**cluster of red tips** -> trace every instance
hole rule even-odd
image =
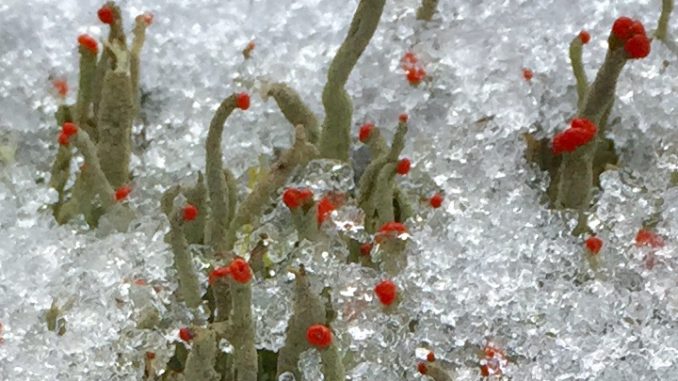
[[[248,283],[253,277],[251,269],[248,263],[242,258],[237,258],[232,261],[228,267],[231,276],[235,281],[239,283],[244,284]]]
[[[595,236],[591,236],[593,237],[590,237],[585,241],[585,245],[588,251],[593,255],[597,255],[600,251],[603,245],[603,241],[599,238]]]
[[[313,201],[313,194],[311,190],[306,188],[288,188],[283,192],[282,199],[284,204],[290,209],[294,209],[299,207],[304,206],[310,205]]]
[[[656,249],[660,248],[664,246],[664,241],[662,237],[655,233],[649,230],[645,229],[640,229],[637,233],[635,240],[635,244],[637,247],[646,246]]]
[[[197,207],[189,203],[185,205],[182,209],[182,217],[183,221],[187,221],[186,222],[194,220],[198,215],[198,211]]]
[[[247,110],[250,106],[250,95],[244,92],[240,93],[236,94],[235,99],[236,107],[241,109],[243,110]]]
[[[369,256],[372,250],[373,246],[374,245],[370,242],[366,242],[366,243],[361,244],[359,249],[362,256]]]
[[[190,342],[194,337],[194,335],[192,331],[187,327],[182,327],[184,328],[180,328],[178,335],[181,340],[185,342]]]
[[[367,141],[370,137],[375,127],[376,126],[372,123],[365,123],[360,127],[358,137],[360,142],[364,143],[368,142]]]
[[[113,24],[115,20],[115,15],[114,11],[112,7],[108,5],[104,5],[97,11],[97,15],[100,21],[105,24]]]
[[[404,70],[406,74],[406,78],[412,86],[417,86],[425,79],[426,75],[426,71],[418,60],[414,53],[410,52],[406,52],[401,61],[401,65]]]
[[[76,134],[78,130],[76,125],[74,123],[70,122],[65,122],[62,126],[61,132],[58,136],[58,141],[60,145],[68,145],[70,137]]]
[[[408,174],[411,168],[411,162],[408,158],[404,158],[400,160],[399,160],[396,165],[396,173],[403,176]]]
[[[328,347],[332,344],[333,336],[331,331],[328,327],[324,325],[317,324],[311,326],[307,329],[306,336],[307,341],[310,346],[320,349],[323,349]]]
[[[327,218],[337,207],[334,203],[329,196],[324,196],[318,203],[316,209],[316,218],[318,226],[322,225],[322,224]]]
[[[591,37],[589,32],[585,30],[583,30],[579,33],[578,37],[582,44],[586,44],[590,41]]]
[[[128,185],[123,185],[116,189],[114,195],[115,201],[119,202],[126,199],[131,192],[131,187],[127,186]]]
[[[533,71],[528,68],[523,68],[522,71],[522,75],[524,79],[525,80],[530,82],[534,75]]]
[[[436,209],[442,206],[444,199],[443,195],[440,193],[436,193],[429,199],[429,203],[431,207]]]
[[[640,21],[634,20],[628,17],[619,17],[614,23],[612,27],[612,35],[624,44],[624,49],[629,57],[629,58],[636,59],[647,57],[650,52],[650,41],[643,25]]]
[[[399,122],[402,123],[407,123],[409,118],[407,113],[401,113],[399,116]]]
[[[67,81],[64,79],[55,79],[52,81],[52,85],[54,89],[59,96],[59,97],[64,98],[67,96],[69,88]]]
[[[597,128],[595,124],[589,120],[584,118],[577,118],[572,120],[570,127],[564,131],[558,133],[554,136],[552,144],[552,151],[555,156],[566,152],[573,152],[578,148],[590,142],[595,136],[597,132]]]
[[[377,297],[382,304],[386,306],[390,306],[396,300],[397,296],[397,286],[392,281],[388,280],[384,280],[375,285],[374,291]]]
[[[85,34],[83,34],[78,37],[78,42],[81,47],[95,55],[98,53],[98,45],[95,39],[89,35]]]
[[[480,361],[481,365],[480,368],[481,376],[486,377],[493,375],[502,375],[502,367],[505,367],[508,363],[505,353],[500,349],[490,342],[485,346],[484,351],[484,358]]]
[[[407,233],[407,228],[404,224],[397,222],[387,222],[380,227],[375,238],[377,243],[381,243],[385,240],[391,238],[395,238],[403,234]]]

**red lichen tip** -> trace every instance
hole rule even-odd
[[[407,228],[404,224],[397,222],[387,222],[380,227],[375,238],[378,243],[382,243],[385,239],[390,238],[395,238],[402,234],[407,233]]]
[[[588,251],[593,255],[597,255],[600,251],[603,245],[603,241],[599,238],[595,236],[591,236],[593,237],[590,237],[585,241],[585,245]]]
[[[209,273],[208,278],[208,283],[209,285],[213,285],[217,280],[225,277],[229,275],[230,273],[230,267],[228,266],[221,266],[223,267],[218,267],[214,269]]]
[[[590,142],[595,136],[597,132],[597,128],[593,122],[583,118],[577,118],[572,120],[570,128],[556,134],[553,139],[552,146],[552,151],[555,156],[566,152],[573,152],[578,148]]]
[[[401,64],[404,69],[406,69],[414,66],[418,64],[418,60],[416,56],[413,52],[406,52],[403,56],[401,60]]]
[[[333,338],[331,330],[327,327],[323,325],[317,324],[311,326],[307,329],[306,336],[307,341],[310,346],[320,349],[328,348],[332,343]]]
[[[230,275],[235,281],[239,283],[244,284],[248,283],[253,277],[251,269],[248,263],[242,258],[236,258],[230,263],[228,267]]]
[[[182,219],[185,221],[191,221],[195,219],[198,215],[198,211],[197,207],[189,203],[184,206],[182,210]]]
[[[362,256],[369,256],[373,247],[373,245],[371,242],[368,242],[361,244],[359,249]]]
[[[624,49],[628,55],[630,59],[639,59],[644,58],[648,56],[651,50],[651,46],[650,41],[645,34],[637,34],[626,41],[624,45]]]
[[[77,40],[80,46],[84,48],[86,50],[96,55],[98,52],[98,45],[95,39],[89,35],[85,34],[83,34],[79,36]]]
[[[307,188],[288,188],[283,192],[282,199],[283,203],[290,209],[294,209],[303,206],[308,205],[313,202],[313,194],[311,190]]]
[[[105,24],[113,24],[115,20],[115,16],[113,8],[108,5],[104,5],[97,11],[97,15],[100,21]]]
[[[178,334],[179,338],[185,342],[190,342],[193,338],[194,336],[192,331],[188,327],[184,327],[179,329],[179,333]]]
[[[65,133],[63,131],[58,135],[57,140],[60,145],[65,146],[69,144],[69,136]]]
[[[117,188],[114,195],[115,201],[119,202],[127,198],[128,196],[131,192],[131,187],[127,186],[128,185],[124,185]]]
[[[318,226],[321,226],[322,224],[332,212],[336,209],[336,205],[333,202],[328,196],[324,196],[318,203],[316,207],[316,218]]]
[[[406,175],[409,173],[411,166],[411,162],[408,158],[404,158],[400,160],[399,160],[396,165],[396,173],[397,173],[401,175]]]
[[[426,76],[426,71],[421,67],[412,67],[414,68],[407,69],[406,72],[406,77],[411,86],[415,86],[419,85],[424,79]]]
[[[586,44],[590,41],[591,37],[589,32],[585,30],[581,30],[578,36],[578,37],[582,44]]]
[[[384,280],[375,285],[374,291],[378,298],[381,303],[386,306],[390,306],[396,300],[397,294],[397,286],[392,281],[388,280]]]
[[[153,13],[149,12],[145,12],[142,16],[142,18],[146,26],[148,26],[152,25],[154,18],[154,17]]]
[[[480,366],[480,372],[482,377],[489,377],[490,374],[488,365],[486,364],[484,364]]]
[[[407,123],[409,118],[407,113],[401,113],[398,118],[400,123]]]
[[[368,142],[367,141],[370,137],[375,127],[376,126],[372,123],[365,123],[360,127],[358,137],[360,142],[364,143]]]
[[[634,22],[631,18],[623,16],[617,19],[613,24],[612,29],[612,34],[617,38],[621,40],[625,40],[631,37],[632,34],[631,27]]]
[[[435,355],[433,351],[432,351],[427,354],[427,361],[430,362],[434,362],[436,360]]]
[[[247,110],[250,106],[250,95],[244,92],[242,92],[237,94],[235,100],[236,104],[236,108],[237,107],[243,110]]]
[[[660,248],[664,246],[664,241],[662,237],[655,233],[649,230],[645,229],[640,229],[637,234],[635,238],[635,243],[637,247],[646,246],[653,248]]]
[[[417,365],[417,370],[420,374],[425,375],[427,374],[428,370],[428,368],[426,364],[422,362],[419,362]]]
[[[432,208],[438,208],[443,205],[442,204],[444,200],[444,198],[442,194],[438,193],[436,193],[429,199],[429,203]]]
[[[156,357],[156,356],[155,352],[154,352],[149,351],[145,353],[146,358],[150,361],[150,360],[154,360]]]
[[[522,71],[522,75],[524,79],[525,80],[530,82],[534,75],[533,71],[528,68],[523,68]]]
[[[69,137],[75,135],[78,131],[77,127],[74,123],[70,122],[65,122],[62,126],[62,131],[65,135]]]
[[[67,96],[69,88],[67,81],[63,79],[56,79],[52,81],[52,85],[55,90],[57,93],[61,98],[65,98]]]

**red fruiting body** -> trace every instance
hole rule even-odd
[[[282,198],[283,202],[288,208],[292,209],[311,203],[313,200],[313,194],[311,190],[306,188],[287,188],[283,193]]]
[[[121,201],[128,197],[132,189],[128,186],[124,185],[125,186],[121,186],[115,190],[115,194],[114,196],[116,201]]]
[[[433,353],[432,351],[427,354],[427,361],[432,362],[434,362],[436,358],[435,357],[434,351]]]
[[[638,59],[646,57],[649,55],[651,48],[650,42],[645,34],[637,34],[632,37],[625,42],[624,48],[629,57],[633,59]]]
[[[247,110],[250,106],[250,98],[249,94],[242,92],[243,93],[238,93],[236,96],[236,106],[241,109],[243,110]]]
[[[192,332],[189,328],[185,327],[181,328],[180,328],[179,332],[179,336],[182,341],[187,342],[191,341],[194,336]]]
[[[646,35],[646,32],[644,27],[642,23],[638,21],[634,21],[629,28],[630,37],[632,37],[638,35]]]
[[[408,114],[404,113],[401,113],[399,116],[399,122],[402,123],[407,123],[408,121]]]
[[[406,77],[409,83],[414,86],[419,85],[426,76],[426,72],[423,68],[419,67],[415,67],[417,68],[412,68],[407,70],[406,73]]]
[[[83,34],[78,37],[78,41],[79,45],[94,54],[98,54],[98,45],[95,39],[90,36],[86,34]]]
[[[371,252],[373,245],[372,243],[368,242],[360,245],[360,254],[363,256],[369,256]]]
[[[208,283],[211,285],[215,283],[217,279],[223,278],[230,274],[230,269],[227,265],[222,267],[218,267],[211,271],[208,276]]]
[[[195,219],[198,215],[198,211],[197,207],[191,204],[187,204],[183,207],[182,212],[182,219],[185,221],[191,221]]]
[[[436,193],[429,199],[429,203],[432,208],[439,208],[442,204],[444,199],[442,195],[440,193]]]
[[[244,284],[248,283],[252,278],[252,274],[251,269],[248,263],[244,259],[240,258],[237,258],[232,261],[228,267],[230,275],[235,281],[239,283]]]
[[[427,374],[428,370],[426,363],[420,362],[417,364],[417,369],[419,373],[423,375]]]
[[[662,237],[653,232],[646,229],[640,229],[637,234],[635,238],[635,243],[637,247],[644,246],[649,246],[653,248],[660,248],[664,246],[664,241]]]
[[[374,124],[370,123],[364,123],[360,128],[358,137],[360,142],[365,143],[366,143],[375,127]]]
[[[381,303],[389,307],[396,299],[397,295],[397,286],[392,281],[388,280],[383,280],[375,286],[374,291]]]
[[[485,364],[483,365],[481,365],[480,370],[481,376],[484,377],[489,377],[490,373],[489,372],[489,367]]]
[[[104,5],[99,9],[97,13],[98,17],[102,23],[111,25],[115,21],[115,17],[113,8],[107,5]]]
[[[612,27],[612,34],[617,38],[621,40],[625,40],[631,37],[631,27],[634,22],[633,20],[627,17],[622,16],[617,19],[614,23]]]
[[[588,31],[582,30],[579,34],[578,36],[582,44],[587,44],[590,40],[591,37]]]
[[[58,142],[60,145],[64,145],[64,146],[69,144],[69,136],[63,132],[61,132],[58,136]]]
[[[325,195],[318,203],[316,209],[316,216],[318,227],[325,221],[332,211],[336,209],[336,207],[329,197]]]
[[[153,14],[149,12],[146,12],[142,15],[144,23],[148,26],[152,25],[154,19],[154,15]]]
[[[555,156],[556,155],[566,152],[572,152],[581,146],[590,142],[595,136],[598,128],[589,120],[582,118],[577,118],[572,120],[570,128],[564,131],[558,133],[554,136],[552,144],[552,150]]]
[[[329,347],[332,343],[333,338],[332,333],[329,328],[323,325],[317,324],[309,327],[306,334],[306,337],[308,344],[316,348],[323,349]]]
[[[70,122],[65,122],[62,127],[62,132],[68,136],[69,137],[75,135],[77,132],[77,127],[74,123]]]
[[[57,93],[61,98],[66,97],[69,89],[67,81],[63,79],[56,79],[52,81],[52,84]]]
[[[415,66],[418,62],[418,60],[414,53],[410,52],[406,52],[402,58],[401,61],[402,67],[407,70],[407,69]]]
[[[533,77],[534,73],[528,68],[523,68],[522,71],[523,78],[527,81],[530,81]]]
[[[146,352],[146,354],[145,354],[147,359],[150,360],[151,360],[155,359],[156,355],[154,352]]]
[[[404,158],[400,160],[399,160],[396,165],[396,172],[401,175],[406,175],[409,173],[411,166],[411,162],[408,158]]]
[[[591,254],[595,255],[599,253],[603,245],[603,242],[600,238],[593,236],[591,237],[590,237],[585,241],[585,245],[587,249],[591,252]]]
[[[407,233],[407,228],[404,224],[397,222],[388,222],[384,224],[383,224],[378,231],[378,233],[383,234],[389,234],[395,236],[402,234]]]

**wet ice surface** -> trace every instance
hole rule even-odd
[[[621,14],[641,19],[649,30],[655,27],[660,1],[442,1],[434,21],[426,25],[413,20],[417,1],[389,1],[377,32],[346,85],[354,103],[354,126],[369,119],[390,133],[400,112],[411,114],[406,153],[415,163],[409,179],[399,179],[418,209],[410,222],[409,267],[394,280],[402,290],[402,303],[392,314],[383,313],[371,290],[382,277],[377,271],[341,262],[327,252],[344,255],[335,242],[303,245],[294,252],[319,277],[317,289],[330,285],[338,319],[333,325],[341,348],[350,352],[345,365],[352,380],[415,380],[417,354],[429,347],[463,380],[479,379],[479,352],[489,339],[501,346],[510,360],[503,373],[512,380],[650,380],[675,378],[677,343],[678,282],[675,278],[678,193],[669,176],[678,169],[678,134],[674,122],[678,79],[677,58],[656,42],[648,59],[628,63],[618,85],[612,134],[621,155],[620,169],[606,172],[590,223],[605,242],[596,271],[585,260],[582,240],[566,234],[573,226],[572,216],[553,213],[541,202],[546,177],[524,162],[522,134],[542,128],[545,137],[564,127],[575,111],[575,93],[566,53],[569,40],[585,27],[593,39],[583,50],[589,79],[603,60],[610,23]],[[55,99],[48,75],[65,76],[71,86],[70,103],[74,98],[77,74],[76,36],[84,31],[99,37],[105,32],[95,17],[99,1],[13,1],[0,4],[0,143],[0,380],[139,380],[143,371],[143,353],[154,350],[161,365],[171,354],[177,330],[193,317],[175,298],[176,283],[170,249],[162,242],[167,225],[157,205],[162,190],[176,183],[193,181],[196,171],[204,167],[204,140],[210,117],[220,100],[235,90],[255,93],[268,81],[284,81],[296,88],[313,111],[322,116],[320,97],[328,64],[345,34],[357,1],[310,0],[290,2],[272,1],[124,1],[125,20],[147,9],[156,14],[143,53],[144,122],[135,127],[137,134],[144,128],[149,147],[135,149],[132,203],[139,216],[128,233],[104,235],[88,231],[79,222],[57,227],[45,206],[56,198],[47,187],[49,165],[56,152]],[[231,116],[223,142],[226,164],[238,175],[290,141],[290,127],[272,101],[253,96],[251,110]],[[291,282],[280,273],[279,278],[254,284],[258,346],[276,350],[283,344],[285,322],[291,311]],[[632,242],[643,221],[660,215],[656,230],[667,244],[653,253],[656,265],[647,269],[648,248],[637,248]],[[262,227],[272,236],[271,256],[289,254],[296,233],[275,231],[275,219],[287,218],[283,207],[276,208]],[[431,80],[415,89],[407,84],[398,61],[410,49],[422,60]],[[62,308],[67,331],[62,337],[48,330],[43,318],[54,300]],[[161,314],[159,330],[139,329],[136,323],[150,306]],[[417,200],[439,189],[447,196],[443,207],[434,212]],[[301,356],[305,374],[317,379],[317,353]],[[253,58],[245,63],[240,52],[252,38],[256,43]],[[313,185],[320,190],[337,179],[316,178]],[[536,73],[529,83],[520,76],[524,66]],[[336,220],[350,219],[350,213],[339,212]]]

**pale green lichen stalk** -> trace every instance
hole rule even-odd
[[[217,353],[217,342],[215,333],[212,329],[198,327],[193,329],[192,349],[188,355],[183,373],[186,381],[221,381],[221,375],[215,371],[215,365]]]
[[[416,18],[419,20],[430,21],[436,11],[438,3],[438,0],[422,0],[421,6],[417,9]]]
[[[577,36],[570,42],[569,53],[569,57],[576,83],[576,87],[578,99],[578,110],[582,108],[588,88],[588,82],[582,59],[582,53],[584,44],[579,36]]]
[[[196,272],[193,265],[193,258],[188,248],[188,243],[184,235],[183,228],[185,222],[183,218],[182,209],[176,209],[172,214],[170,218],[171,231],[170,234],[170,242],[174,256],[174,262],[177,272],[179,280],[179,291],[187,306],[191,308],[197,308],[201,303],[201,292],[199,283]]]
[[[361,0],[355,13],[346,38],[338,50],[328,70],[328,79],[322,94],[322,100],[326,115],[322,126],[319,144],[319,150],[324,158],[334,159],[347,162],[349,158],[350,144],[350,132],[352,117],[352,102],[344,87],[353,68],[367,46],[377,27],[385,4],[385,0]]]
[[[283,83],[271,84],[266,93],[267,96],[272,96],[288,121],[294,126],[303,125],[305,130],[308,142],[312,144],[316,144],[320,134],[318,125],[319,123],[316,117],[310,109],[306,106],[297,92],[287,85]]]

